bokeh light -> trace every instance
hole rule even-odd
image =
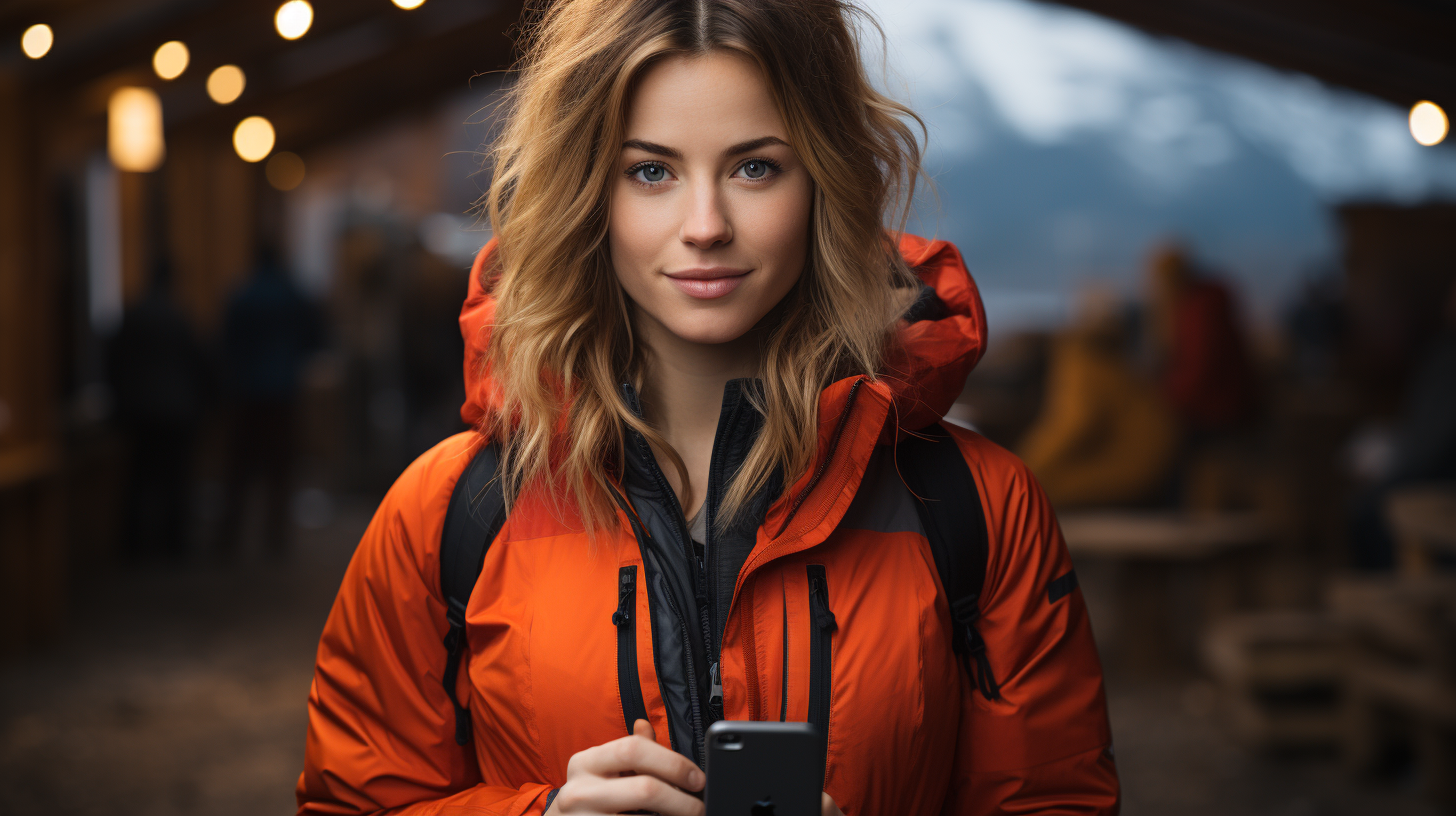
[[[32,59],[39,59],[48,53],[54,42],[53,30],[47,24],[35,24],[26,29],[23,34],[21,40],[22,49],[26,56]]]
[[[402,9],[409,10],[417,8],[423,4],[426,0],[392,0],[393,4]]]
[[[1434,146],[1443,141],[1449,130],[1448,118],[1441,107],[1429,101],[1420,101],[1411,108],[1409,116],[1409,126],[1411,134],[1418,143],[1425,146]]]
[[[190,52],[182,42],[173,40],[165,43],[157,48],[153,56],[153,65],[155,73],[164,80],[171,80],[181,75],[187,69],[190,59]]]
[[[263,116],[251,116],[242,120],[235,129],[233,136],[233,145],[239,157],[248,162],[257,162],[267,157],[272,150],[275,140],[275,133],[272,124]]]
[[[229,64],[214,69],[207,79],[207,91],[211,99],[218,104],[223,105],[229,104],[239,98],[245,88],[246,82],[245,74],[238,66]]]
[[[289,40],[293,40],[303,36],[309,29],[313,20],[313,9],[307,0],[289,0],[280,6],[275,16],[275,26],[280,36]]]
[[[108,102],[108,154],[113,165],[124,172],[149,172],[161,165],[165,155],[161,101],[155,91],[141,87],[122,87],[113,92]]]
[[[270,158],[265,168],[265,175],[270,185],[281,191],[289,191],[299,186],[305,178],[306,169],[303,160],[296,154],[286,151],[280,151]]]

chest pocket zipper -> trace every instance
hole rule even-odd
[[[810,678],[808,719],[816,728],[820,736],[821,752],[827,756],[832,680],[832,634],[837,628],[837,622],[830,608],[825,566],[820,565],[808,565],[807,570],[811,619],[810,644]]]
[[[618,577],[618,606],[611,619],[617,630],[617,659],[619,694],[627,733],[631,735],[634,722],[638,719],[647,719],[638,669],[636,641],[635,605],[637,566],[620,567]]]

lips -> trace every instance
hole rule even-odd
[[[693,268],[665,274],[684,293],[697,299],[713,299],[727,295],[739,286],[751,270],[721,267]]]

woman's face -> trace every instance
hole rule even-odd
[[[660,327],[683,341],[702,344],[726,343],[742,337],[788,293],[805,266],[813,183],[788,142],[787,129],[755,64],[727,51],[702,56],[669,58],[651,68],[643,77],[630,106],[610,203],[610,253],[616,276],[636,307],[636,318],[650,336]]]

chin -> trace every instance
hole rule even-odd
[[[683,316],[666,324],[669,331],[680,339],[688,342],[706,345],[715,345],[733,342],[741,338],[751,330],[756,322],[751,316],[731,314],[720,315],[700,314],[691,316]]]

